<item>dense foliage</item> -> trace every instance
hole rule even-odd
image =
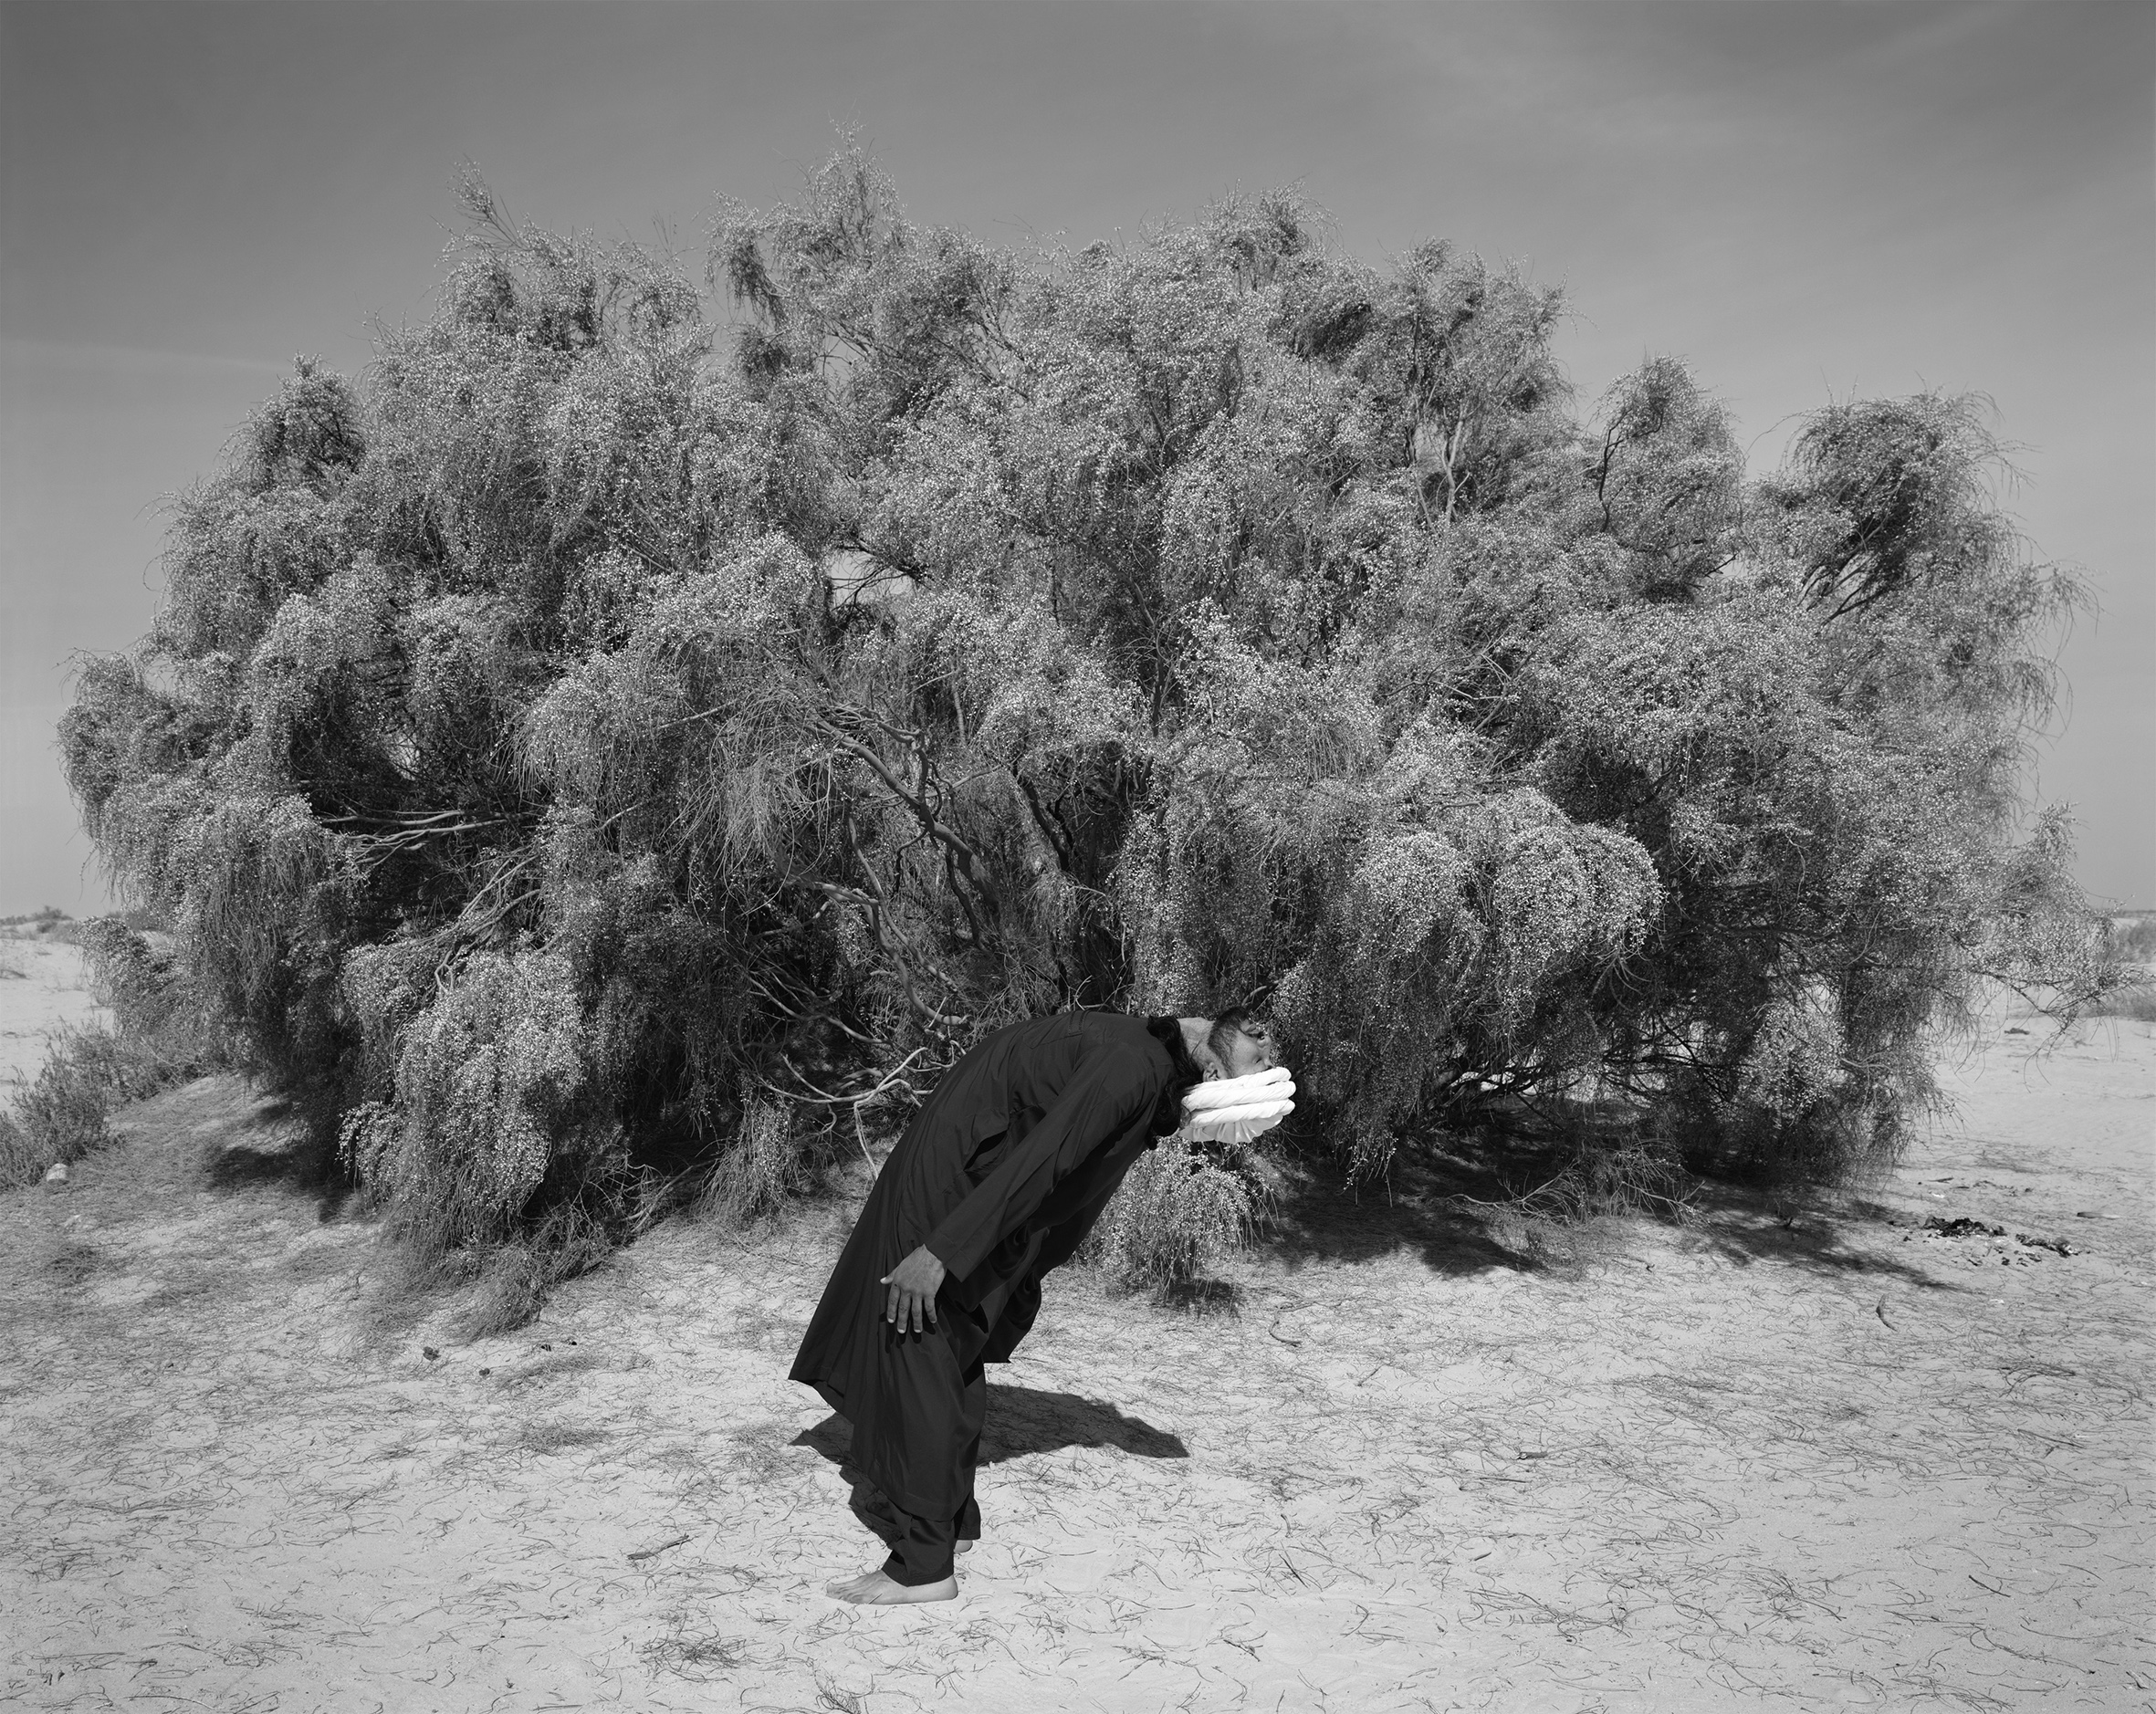
[[[1821,411],[1772,479],[1750,483],[1725,415],[1677,361],[1653,361],[1579,416],[1551,352],[1558,298],[1437,242],[1379,271],[1325,251],[1292,200],[1233,201],[1131,246],[1016,253],[907,223],[872,165],[843,152],[777,212],[721,206],[704,291],[667,257],[508,224],[479,183],[433,320],[384,337],[363,391],[306,363],[173,518],[166,605],[140,651],[87,664],[62,738],[86,820],[112,872],[174,924],[196,987],[342,1134],[349,1162],[447,1244],[497,1235],[579,1186],[623,1186],[637,1166],[716,1161],[733,1204],[781,1196],[817,1147],[852,1149],[986,1028],[1059,1007],[1188,1011],[1267,998],[1305,1093],[1298,1125],[1370,1171],[1404,1142],[1491,1113],[1552,1122],[1590,1102],[1625,1134],[1732,1166],[1830,1173],[1882,1148],[1931,1092],[1925,1041],[1987,974],[2075,989],[2096,955],[2060,822],[2019,802],[2021,748],[2049,705],[2043,644],[2077,594],[2067,577],[2027,559],[1991,493],[1998,452],[1972,402],[1931,395]],[[1209,1221],[1234,1223],[1227,1163],[1176,1153]]]

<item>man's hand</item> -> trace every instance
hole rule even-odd
[[[924,1247],[918,1247],[892,1271],[879,1281],[887,1287],[885,1319],[902,1333],[922,1331],[924,1311],[929,1326],[937,1324],[934,1299],[947,1274],[944,1265]]]

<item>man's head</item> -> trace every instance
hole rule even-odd
[[[1270,1024],[1246,1009],[1237,1008],[1223,1011],[1210,1022],[1205,1044],[1222,1067],[1222,1075],[1227,1078],[1241,1077],[1272,1069],[1275,1063],[1273,1040]]]

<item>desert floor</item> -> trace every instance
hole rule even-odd
[[[0,929],[0,1102],[5,1100],[13,1083],[34,1077],[45,1060],[54,1034],[68,1026],[88,1026],[105,1016],[91,996],[86,961],[79,948],[67,942]]]
[[[660,1227],[512,1335],[459,1344],[450,1301],[393,1313],[374,1226],[293,1186],[277,1109],[233,1078],[205,1080],[126,1113],[123,1144],[78,1169],[72,1188],[0,1196],[0,1705],[81,1710],[993,1709],[2154,1709],[2149,1373],[2156,1045],[2145,1023],[2093,1025],[2039,1057],[2004,1015],[1951,1076],[1962,1111],[1880,1186],[1795,1203],[1723,1195],[1685,1228],[1613,1220],[1566,1232],[1399,1187],[1356,1206],[1313,1187],[1261,1249],[1229,1267],[1235,1302],[1202,1316],[1112,1296],[1077,1270],[1055,1279],[1041,1327],[992,1385],[980,1547],[963,1562],[957,1602],[905,1610],[853,1609],[822,1586],[881,1557],[845,1509],[844,1428],[784,1372],[859,1194],[746,1238],[681,1220]],[[1933,1213],[2003,1226],[2005,1237],[1925,1235]]]

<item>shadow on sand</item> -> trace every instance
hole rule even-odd
[[[990,1382],[979,1459],[983,1467],[1072,1447],[1112,1447],[1132,1456],[1156,1458],[1183,1458],[1189,1455],[1180,1437],[1124,1413],[1108,1404],[1072,1394]],[[789,1444],[812,1449],[831,1462],[848,1468],[853,1427],[835,1413],[801,1433]]]
[[[1338,1165],[1319,1155],[1293,1156],[1283,1162],[1275,1208],[1255,1248],[1292,1268],[1304,1262],[1360,1262],[1407,1250],[1438,1273],[1460,1277],[1493,1269],[1530,1273],[1548,1270],[1551,1254],[1536,1243],[1536,1222],[1523,1217],[1515,1199],[1549,1177],[1560,1163],[1556,1155],[1499,1146],[1485,1154],[1401,1150],[1381,1183],[1355,1185]],[[1765,1189],[1711,1180],[1701,1181],[1678,1241],[1741,1267],[1772,1262],[1846,1281],[1868,1276],[1926,1291],[1952,1293],[1973,1289],[1937,1279],[1934,1270],[1914,1256],[1906,1261],[1884,1248],[1895,1236],[1896,1211],[1831,1188]]]
[[[1941,1280],[1924,1262],[1881,1252],[1880,1242],[1893,1233],[1894,1210],[1829,1190],[1766,1191],[1709,1183],[1694,1201],[1700,1216],[1689,1228],[1698,1242],[1719,1258],[1739,1267],[1773,1263],[1849,1283],[1868,1277],[1926,1291],[1953,1294],[1973,1291],[1974,1287]]]
[[[201,1181],[213,1189],[280,1188],[316,1202],[319,1218],[326,1222],[335,1218],[351,1195],[351,1187],[331,1172],[322,1146],[310,1134],[297,1104],[281,1097],[247,1092],[224,1103],[223,1120],[198,1157]]]
[[[1459,1276],[1496,1269],[1536,1272],[1544,1265],[1537,1257],[1505,1244],[1472,1204],[1454,1200],[1464,1196],[1494,1204],[1531,1184],[1529,1165],[1503,1161],[1487,1162],[1450,1155],[1410,1155],[1403,1149],[1381,1182],[1355,1184],[1336,1163],[1316,1155],[1283,1161],[1275,1205],[1256,1242],[1257,1251],[1293,1266],[1306,1261],[1362,1262],[1408,1249],[1437,1273]],[[1521,1185],[1509,1183],[1506,1166],[1517,1165]]]

